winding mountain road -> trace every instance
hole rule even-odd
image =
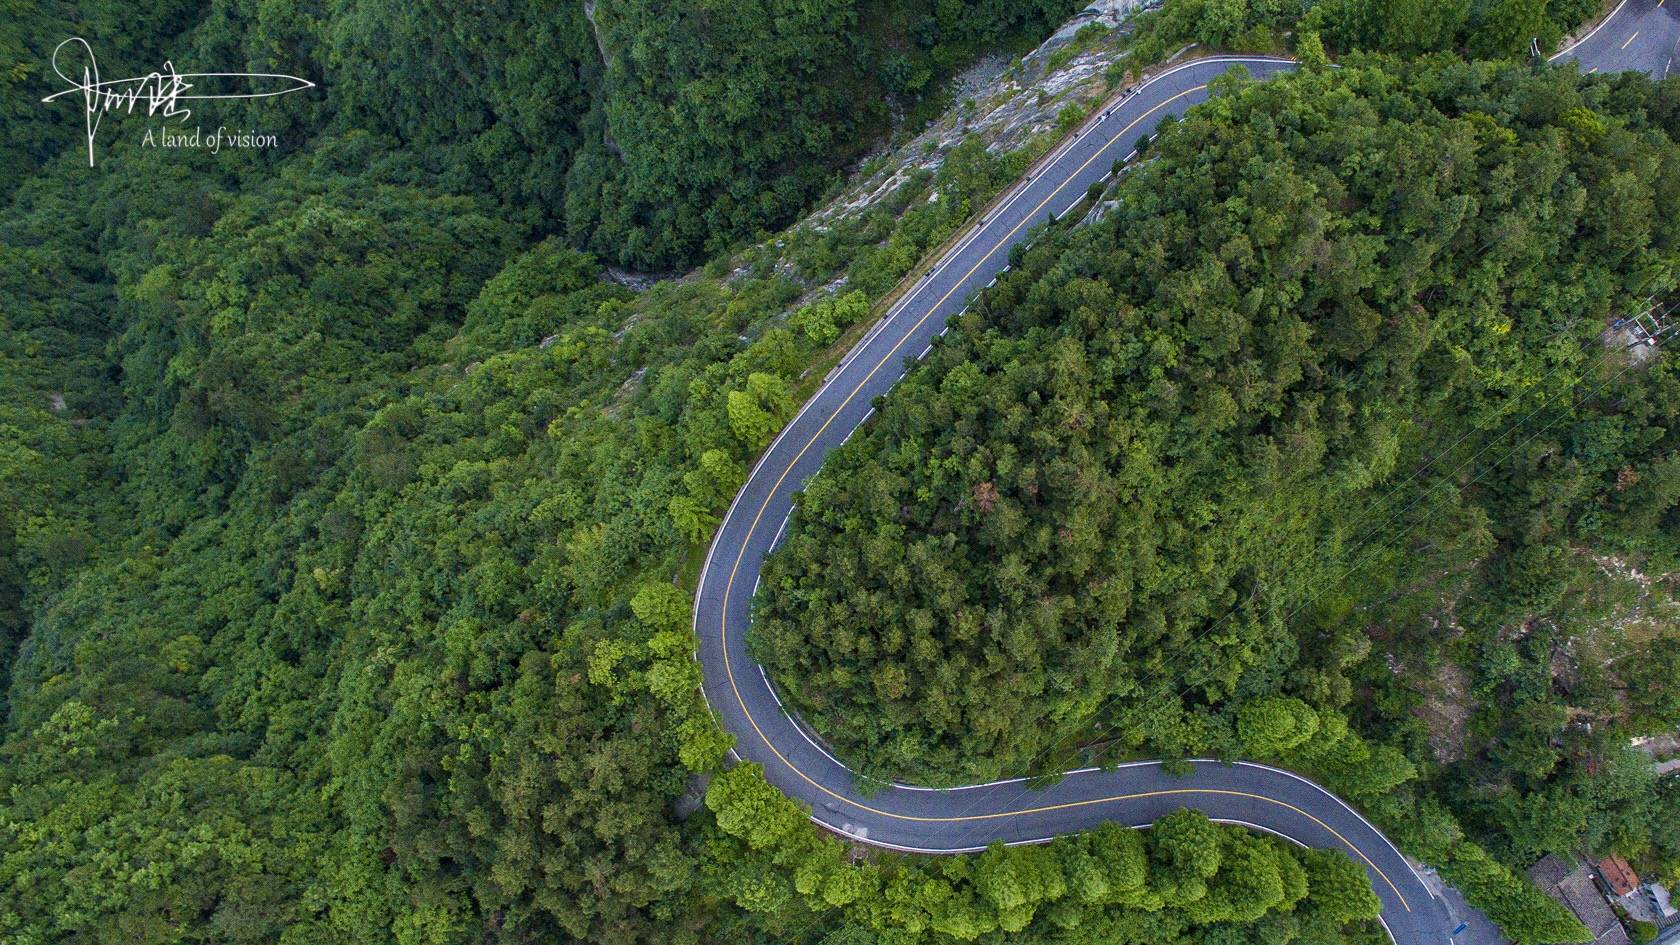
[[[904,851],[943,853],[980,850],[994,841],[1027,844],[1090,828],[1108,819],[1140,827],[1179,807],[1195,807],[1216,820],[1277,834],[1304,845],[1340,849],[1366,868],[1383,907],[1381,921],[1398,945],[1447,945],[1452,927],[1446,909],[1394,845],[1348,804],[1299,775],[1263,765],[1196,762],[1187,776],[1170,776],[1155,762],[1069,772],[1051,787],[1030,787],[1022,778],[942,790],[897,783],[861,791],[851,770],[831,755],[781,703],[763,671],[747,652],[746,633],[762,563],[784,534],[798,489],[869,416],[873,399],[886,393],[905,372],[908,360],[921,358],[967,301],[1006,271],[1009,251],[1038,224],[1071,210],[1168,115],[1180,114],[1207,97],[1208,82],[1237,65],[1259,79],[1295,68],[1291,61],[1270,57],[1226,56],[1196,60],[1161,72],[1095,117],[1022,179],[912,287],[850,352],[764,453],[725,516],[708,553],[693,611],[707,702],[736,740],[735,758],[760,763],[769,782],[811,808],[816,823],[861,842]],[[1667,36],[1646,37],[1654,51],[1677,35],[1662,0],[1630,0],[1568,55],[1583,60],[1583,67],[1604,69],[1635,43],[1611,38],[1652,29]],[[1641,45],[1637,69],[1649,58]]]

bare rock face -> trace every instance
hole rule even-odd
[[[860,170],[839,198],[810,215],[803,223],[821,228],[837,220],[865,210],[888,197],[917,171],[937,171],[953,148],[973,136],[979,136],[994,153],[1025,147],[1036,138],[1054,135],[1060,114],[1070,106],[1093,107],[1119,86],[1110,82],[1111,68],[1124,57],[1116,40],[1129,30],[1128,16],[1147,5],[1144,0],[1096,0],[1055,32],[1043,44],[1019,60],[997,55],[983,58],[949,81],[944,89],[953,102],[944,115],[908,139],[893,143],[860,163]]]
[[[1093,0],[1042,44],[1034,54],[1047,53],[1073,40],[1078,31],[1088,24],[1095,23],[1112,28],[1121,25],[1134,11],[1159,6],[1159,2],[1147,2],[1143,0]]]
[[[864,159],[837,196],[788,229],[808,228],[821,232],[888,199],[919,172],[936,172],[958,145],[977,136],[994,155],[1037,144],[1047,148],[1058,136],[1058,125],[1069,107],[1091,110],[1120,88],[1125,78],[1120,40],[1132,29],[1128,19],[1133,12],[1158,4],[1160,0],[1096,0],[1058,29],[1048,40],[1019,60],[1000,53],[984,57],[944,83],[940,92],[952,102],[941,116],[917,131],[902,130],[896,138]],[[698,279],[701,270],[685,273],[635,273],[610,269],[603,277],[641,293],[658,281]],[[732,258],[725,280],[738,280],[766,261],[749,251]],[[793,277],[793,267],[778,255],[784,244],[785,233],[760,246],[771,250],[771,265]],[[810,285],[798,305],[841,289],[845,279],[826,286]],[[943,196],[936,190],[925,198],[936,202]],[[585,10],[593,14],[593,2]]]

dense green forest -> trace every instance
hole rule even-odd
[[[785,544],[766,568],[752,644],[804,715],[846,755],[882,774],[951,783],[1132,755],[1268,757],[1314,773],[1375,811],[1434,862],[1464,829],[1516,868],[1546,852],[1619,851],[1671,877],[1680,871],[1680,791],[1656,788],[1650,764],[1626,740],[1679,725],[1677,630],[1671,615],[1633,622],[1606,594],[1595,556],[1653,576],[1646,607],[1675,600],[1679,377],[1667,352],[1646,362],[1604,336],[1611,318],[1673,288],[1680,247],[1663,221],[1680,209],[1680,82],[1594,79],[1526,66],[1345,60],[1342,66],[1223,95],[1157,140],[1102,222],[1040,241],[881,406],[880,414],[809,482]],[[1445,760],[1432,753],[1418,682],[1448,671],[1462,676],[1463,750]]]
[[[550,240],[519,251],[520,230],[495,217],[494,203],[415,187],[411,162],[355,135],[320,142],[271,182],[250,185],[221,207],[207,166],[169,175],[163,162],[104,177],[87,207],[66,206],[49,178],[22,187],[4,240],[20,250],[6,285],[22,316],[8,326],[7,496],[32,623],[12,684],[0,816],[0,930],[16,941],[843,941],[939,942],[1088,932],[1102,941],[1196,941],[1208,929],[1230,940],[1258,918],[1268,941],[1367,939],[1376,901],[1351,861],[1261,841],[1193,819],[1147,840],[1119,829],[1033,851],[944,860],[875,858],[858,864],[746,767],[714,781],[703,814],[677,815],[691,770],[715,770],[725,743],[697,701],[685,598],[668,580],[690,549],[674,499],[720,505],[764,428],[727,395],[762,390],[778,411],[815,346],[856,303],[820,302],[797,310],[794,331],[769,326],[798,295],[782,276],[665,284],[639,298],[600,281],[594,262]],[[108,348],[71,330],[103,310],[122,317]],[[923,202],[907,225],[949,226],[962,212]],[[870,273],[874,232],[857,234],[857,273]],[[1013,173],[1006,165],[973,186],[990,191]],[[120,364],[119,384],[99,364],[102,350]],[[109,211],[133,205],[133,219],[112,226]],[[61,412],[43,392],[72,389]]]
[[[1290,33],[1298,33],[1294,44],[1299,50],[1323,41],[1342,51],[1380,51],[1405,54],[1451,52],[1482,59],[1528,55],[1531,40],[1547,51],[1557,46],[1561,38],[1600,12],[1600,0],[1176,0],[1143,17],[1135,50],[1145,58],[1153,58],[1191,41],[1214,47],[1267,51],[1278,49]]]
[[[701,548],[751,462],[874,302],[1024,167],[1027,156],[968,145],[855,220],[743,244],[796,218],[891,126],[937,104],[938,78],[1069,13],[1069,2],[818,0],[668,5],[636,0],[570,5],[217,0],[209,4],[5,4],[0,36],[0,539],[0,942],[771,942],[801,945],[1380,943],[1375,899],[1354,863],[1177,814],[1147,835],[1112,827],[1038,847],[938,859],[867,854],[817,831],[749,766],[721,769],[728,742],[699,701],[686,594]],[[1442,520],[1351,577],[1297,616],[1295,595],[1359,543],[1353,521],[1325,521],[1310,502],[1373,503],[1467,423],[1488,434],[1591,365],[1595,318],[1671,276],[1667,235],[1640,222],[1669,208],[1680,90],[1479,67],[1371,63],[1227,96],[1164,138],[1107,223],[1035,248],[807,497],[867,511],[893,490],[927,489],[898,528],[927,568],[948,567],[1007,531],[1022,562],[1005,586],[939,585],[995,602],[1025,674],[1003,707],[944,702],[1007,767],[1043,749],[1078,751],[1077,722],[1125,726],[1097,750],[1273,756],[1332,781],[1530,942],[1567,940],[1574,931],[1506,868],[1577,837],[1673,869],[1675,789],[1656,790],[1613,749],[1628,732],[1675,721],[1673,647],[1595,637],[1612,659],[1559,685],[1553,656],[1617,620],[1629,603],[1592,578],[1601,556],[1661,574],[1674,549],[1673,373],[1667,362],[1583,380],[1545,436],[1487,480],[1456,485],[1441,467],[1405,486]],[[81,160],[76,109],[41,107],[53,44],[85,35],[111,77],[176,66],[302,74],[317,91],[215,106],[215,121],[277,134],[273,151],[164,152],[135,145],[142,117],[106,119],[95,169]],[[1209,653],[1222,661],[1134,733],[1126,712],[1153,691],[1118,660],[1149,639],[1182,640],[1241,599],[1240,619]],[[798,565],[823,519],[806,515],[781,559],[765,644],[778,667],[828,658],[842,622],[801,649],[774,628],[833,589]],[[1419,711],[1419,671],[1469,667],[1471,753],[1441,762]],[[866,672],[850,651],[798,690],[822,725],[838,706],[876,698],[904,652],[880,649]],[[888,767],[956,774],[949,731],[864,732]],[[1237,3],[1236,35],[1270,42],[1312,10]],[[1193,0],[1173,0],[1137,37],[1142,59],[1198,16]],[[672,267],[706,266],[639,292],[603,276],[603,266]],[[985,673],[984,644],[965,629],[933,643],[954,668]],[[923,471],[959,428],[996,463]],[[834,529],[835,559],[873,568],[862,533]],[[879,494],[847,487],[868,454],[888,464]],[[1335,49],[1354,47],[1344,10],[1317,25]],[[1101,576],[1101,611],[1055,599]],[[1028,561],[1064,520],[1063,560]],[[1470,14],[1438,48],[1475,48]],[[1191,486],[1194,469],[1218,469],[1226,492]],[[1261,264],[1292,252],[1301,269],[1284,279]],[[1105,643],[1115,612],[1150,615]],[[1319,541],[1331,543],[1316,571],[1293,570]],[[931,708],[944,695],[905,672]],[[1516,249],[1470,245],[1497,231]],[[1455,634],[1428,633],[1445,606]],[[879,593],[878,614],[912,603]]]
[[[166,152],[134,146],[135,127],[109,117],[95,169],[76,152],[75,110],[8,112],[0,275],[0,659],[7,673],[0,767],[0,936],[6,942],[1019,942],[1373,941],[1376,901],[1353,862],[1218,828],[1188,811],[1148,837],[1118,827],[1030,850],[941,859],[866,856],[821,833],[748,766],[718,773],[728,741],[699,702],[683,579],[753,456],[794,405],[809,368],[923,255],[1022,170],[1026,157],[967,145],[860,217],[753,248],[639,294],[604,278],[591,248],[630,264],[672,264],[798,213],[885,121],[884,113],[838,109],[836,95],[914,106],[931,81],[1010,29],[1038,29],[1055,6],[789,6],[760,13],[603,3],[586,11],[359,4],[156,7],[140,18],[115,10],[20,6],[0,37],[8,92],[40,83],[44,51],[65,31],[93,37],[107,75],[162,60],[310,74],[327,92],[228,106],[215,119],[284,132],[277,152]],[[843,277],[845,293],[810,292]]]
[[[283,138],[289,151],[324,129],[357,129],[388,136],[417,157],[417,168],[449,191],[483,193],[604,260],[641,269],[693,264],[743,239],[785,225],[835,182],[837,173],[887,130],[892,110],[914,109],[936,78],[966,63],[980,50],[1040,35],[1076,7],[1072,0],[994,0],[961,4],[889,0],[760,0],[674,4],[637,0],[551,4],[514,0],[493,4],[376,1],[152,3],[142,17],[119,5],[20,2],[6,8],[11,23],[0,34],[6,126],[0,135],[0,193],[8,193],[25,174],[76,139],[74,108],[42,109],[32,90],[57,81],[50,68],[52,47],[71,34],[89,38],[107,75],[143,75],[166,60],[298,75],[318,83],[322,91],[307,99],[294,95],[218,109]]]

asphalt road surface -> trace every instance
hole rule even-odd
[[[1643,71],[1659,81],[1671,73],[1680,38],[1680,0],[1672,0],[1676,6],[1667,6],[1671,0],[1624,0],[1610,15],[1577,42],[1550,58],[1555,62],[1575,61],[1585,72]]]
[[[890,390],[912,358],[920,357],[972,295],[990,284],[1006,267],[1009,250],[1037,225],[1082,201],[1090,184],[1104,179],[1167,114],[1179,114],[1206,97],[1208,81],[1239,64],[1258,78],[1294,67],[1282,59],[1235,57],[1195,61],[1160,74],[1081,129],[1078,135],[1038,165],[877,324],[766,451],[720,526],[701,578],[695,617],[708,702],[737,740],[736,757],[761,763],[769,782],[811,807],[815,821],[860,841],[902,850],[948,852],[982,849],[993,841],[1032,842],[1089,828],[1108,819],[1139,827],[1176,808],[1194,806],[1215,819],[1270,831],[1311,846],[1340,848],[1366,867],[1384,904],[1383,920],[1400,945],[1447,942],[1445,913],[1397,850],[1355,811],[1321,788],[1293,774],[1264,766],[1198,763],[1188,777],[1169,777],[1156,763],[1070,773],[1053,786],[1040,789],[1015,780],[941,791],[894,784],[867,795],[856,788],[851,771],[831,756],[782,707],[761,670],[747,653],[745,635],[761,563],[779,539],[800,486],[870,413],[872,400]]]
[[[1007,268],[1008,253],[1035,225],[1067,212],[1168,115],[1177,115],[1206,98],[1209,81],[1238,65],[1258,79],[1294,68],[1286,59],[1230,56],[1197,60],[1159,73],[1082,127],[1077,135],[1039,163],[917,282],[849,354],[765,452],[725,516],[701,574],[694,615],[706,698],[725,728],[736,736],[735,758],[760,763],[769,782],[811,808],[814,821],[853,840],[895,849],[928,853],[974,851],[997,841],[1024,844],[1090,828],[1106,820],[1140,827],[1179,807],[1195,807],[1216,820],[1274,833],[1308,846],[1341,849],[1365,868],[1383,905],[1382,922],[1398,945],[1447,945],[1452,926],[1446,910],[1393,845],[1349,805],[1301,776],[1262,765],[1197,762],[1186,777],[1169,776],[1154,762],[1071,772],[1050,787],[1035,788],[1018,779],[945,790],[897,784],[860,792],[850,770],[831,756],[781,704],[761,668],[747,655],[746,632],[762,562],[782,536],[797,493],[828,455],[871,415],[873,400],[889,391],[913,360],[924,356],[952,316]],[[1625,68],[1665,75],[1680,28],[1666,0],[1627,0],[1595,30],[1561,55],[1594,72]]]

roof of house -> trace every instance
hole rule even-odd
[[[1593,935],[1595,945],[1629,945],[1629,938],[1604,897],[1594,885],[1591,870],[1584,865],[1572,869],[1559,857],[1548,855],[1535,863],[1529,870],[1530,879],[1549,895],[1569,908]]]
[[[1571,873],[1572,866],[1554,854],[1547,854],[1531,866],[1528,871],[1529,878],[1537,886],[1549,891],[1563,881]]]
[[[1613,855],[1602,859],[1598,863],[1599,871],[1612,893],[1618,896],[1626,895],[1634,891],[1639,886],[1639,879],[1626,860],[1619,856]]]

